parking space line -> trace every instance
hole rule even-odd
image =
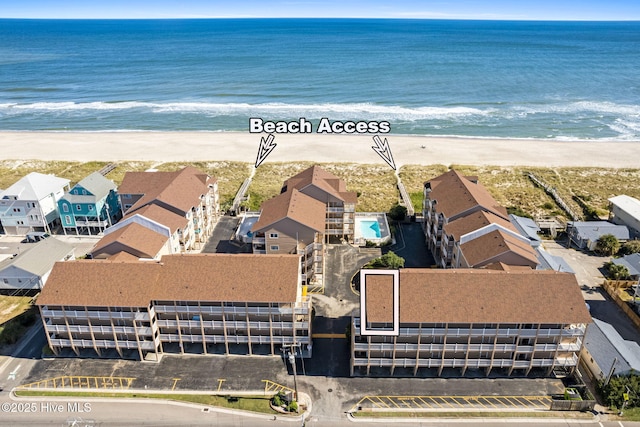
[[[391,408],[389,407],[391,406],[386,403],[384,401],[381,397],[377,396],[376,397],[382,405],[383,405],[388,408]]]
[[[458,409],[462,408],[489,409],[511,409],[515,408],[540,409],[548,409],[551,399],[547,396],[409,396],[393,396],[382,395],[378,396],[365,396],[352,407],[351,412],[360,408],[369,406],[375,409],[406,409],[425,410],[441,408],[445,408]]]

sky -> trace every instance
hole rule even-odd
[[[240,0],[208,0],[0,0],[0,18],[71,19],[110,19],[223,18],[244,17],[261,18],[294,17],[436,19],[547,20],[640,20],[640,1],[636,0],[438,0],[433,1],[421,0]]]

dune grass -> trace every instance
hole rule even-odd
[[[62,178],[69,179],[72,186],[93,172],[99,170],[111,162],[97,162],[99,161],[85,162],[24,160],[5,160],[0,162],[0,188],[6,188],[13,184],[26,175],[31,172],[37,172],[45,174],[52,174]],[[152,162],[144,162],[126,161],[124,162],[118,162],[118,167],[108,174],[107,178],[113,180],[116,184],[120,184],[124,176],[124,173],[128,171],[143,171],[151,166]]]
[[[640,169],[573,168],[545,168],[451,165],[457,170],[466,175],[478,176],[479,181],[502,206],[518,208],[533,216],[564,215],[552,198],[531,182],[525,173],[532,172],[547,183],[555,187],[558,192],[573,209],[579,212],[584,210],[573,200],[574,195],[580,197],[588,207],[602,217],[606,217],[608,206],[607,199],[621,193],[640,199]],[[357,211],[387,211],[399,200],[395,177],[392,170],[385,165],[375,164],[333,163],[319,165],[347,182],[347,190],[359,193]],[[106,176],[119,185],[127,171],[143,171],[152,166],[161,171],[172,171],[191,165],[217,178],[223,210],[229,206],[242,183],[250,174],[253,165],[249,163],[225,161],[205,161],[201,162],[172,162],[156,164],[149,162],[119,162],[117,168]],[[31,171],[54,174],[71,180],[72,185],[89,174],[105,166],[109,162],[21,161],[0,161],[0,188],[6,188]],[[310,162],[275,163],[267,162],[258,168],[248,192],[250,197],[245,206],[251,210],[258,210],[264,201],[279,194],[284,181],[314,164]],[[421,212],[423,183],[449,170],[443,165],[404,165],[399,170],[399,174],[409,193],[416,212]]]

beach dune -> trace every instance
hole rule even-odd
[[[163,162],[176,161],[230,161],[255,162],[262,135],[237,132],[28,132],[0,132],[0,159],[33,160],[99,161],[138,160]],[[380,135],[388,140],[397,166],[408,164],[445,164],[512,166],[555,166],[625,168],[639,168],[640,141],[575,141],[486,139],[393,135]],[[312,161],[322,163],[355,162],[360,163],[380,163],[384,161],[370,148],[374,145],[372,135],[282,134],[277,134],[274,141],[277,145],[265,162]]]

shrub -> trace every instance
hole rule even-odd
[[[603,255],[610,256],[618,252],[620,248],[620,243],[614,235],[610,234],[603,235],[597,240],[596,251],[597,252]]]
[[[389,214],[388,214],[391,219],[395,221],[400,221],[404,220],[407,214],[407,207],[396,204],[390,209]]]
[[[612,407],[621,408],[624,402],[623,395],[626,392],[630,399],[627,404],[628,409],[629,408],[640,406],[640,376],[637,374],[632,374],[627,376],[616,376],[612,377],[607,385],[600,384],[599,389],[603,396],[607,405]],[[628,387],[631,393],[627,393],[627,387]]]
[[[279,407],[283,405],[283,398],[280,392],[279,394],[274,395],[272,399],[272,404],[277,407]]]
[[[287,407],[287,411],[292,412],[297,412],[298,410],[298,404],[296,401],[292,401]]]
[[[612,262],[609,262],[604,265],[607,269],[607,275],[609,279],[614,280],[626,280],[629,276],[629,271],[627,267],[623,265],[617,265]]]
[[[619,253],[621,255],[629,255],[635,253],[640,253],[640,240],[632,240],[625,242],[621,247]]]
[[[396,269],[404,267],[405,262],[404,258],[397,255],[394,252],[390,251],[379,258],[376,258],[369,262],[365,268],[381,268]]]

